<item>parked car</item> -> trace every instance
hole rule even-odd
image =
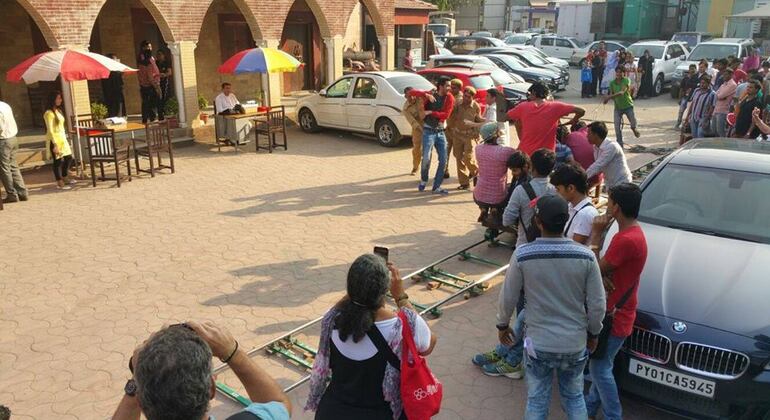
[[[568,70],[560,67],[543,59],[536,54],[526,50],[511,48],[482,48],[473,52],[474,55],[500,54],[511,55],[517,58],[528,66],[541,68],[551,70],[558,74],[566,86],[569,82],[570,75]]]
[[[550,57],[554,57],[566,60],[570,59],[575,51],[580,48],[577,41],[573,38],[558,36],[539,36],[532,41],[531,45],[539,49]]]
[[[448,24],[436,23],[432,23],[427,25],[427,30],[433,31],[434,37],[438,40],[442,41],[450,36],[450,27]]]
[[[474,32],[473,31],[472,36],[489,37],[494,37],[494,36],[491,32],[485,31],[477,31],[479,32]]]
[[[506,73],[499,69],[495,69],[504,75],[497,75],[497,78],[492,76],[492,71],[475,69],[462,65],[446,66],[432,68],[423,70],[418,73],[434,84],[442,77],[447,77],[461,80],[464,86],[473,86],[477,91],[475,98],[479,103],[483,111],[486,107],[486,90],[493,88],[497,88],[502,91],[504,96],[509,104],[509,108],[521,101],[526,100],[527,92],[529,88],[529,84],[520,82],[513,79]]]
[[[627,339],[615,362],[615,376],[621,389],[662,408],[695,418],[770,420],[770,288],[767,281],[770,262],[770,143],[730,139],[702,139],[690,141],[663,161],[643,182],[639,222],[646,236],[648,256],[639,284],[637,315],[632,335]],[[617,229],[614,225],[604,244],[609,244]]]
[[[660,94],[665,86],[671,85],[674,74],[677,68],[686,58],[689,52],[685,44],[681,42],[667,41],[644,41],[635,43],[629,46],[628,50],[634,54],[635,58],[635,63],[638,65],[639,58],[643,55],[645,51],[649,51],[651,56],[655,59],[653,66],[653,72],[654,90],[656,95]]]
[[[424,90],[434,89],[432,84],[423,77],[413,73],[385,71],[381,72],[364,72],[345,75],[318,93],[301,98],[296,105],[299,124],[305,132],[315,132],[322,128],[332,128],[375,135],[381,145],[392,147],[400,142],[403,134],[407,135],[411,133],[411,127],[401,112],[405,99],[403,92],[406,87]]]
[[[483,56],[493,61],[501,69],[509,73],[517,75],[523,78],[526,82],[533,83],[537,81],[545,83],[552,92],[563,90],[566,88],[566,83],[559,74],[551,70],[534,67],[529,66],[514,56],[502,54],[491,54]]]
[[[444,47],[456,54],[467,54],[476,49],[484,47],[504,47],[505,43],[501,40],[492,37],[474,36],[463,36],[461,37],[448,37],[444,42]]]
[[[505,43],[509,45],[523,45],[527,43],[535,34],[529,33],[516,33],[505,38]]]
[[[531,52],[538,56],[547,62],[557,66],[564,72],[569,73],[570,66],[569,61],[560,58],[548,56],[545,52],[531,45],[512,45],[508,47],[510,48],[527,51]]]
[[[672,98],[678,98],[681,81],[688,70],[690,64],[697,64],[701,59],[705,59],[709,62],[709,66],[713,66],[713,61],[717,59],[726,58],[731,55],[737,57],[742,60],[750,55],[756,46],[752,39],[726,38],[718,38],[707,42],[703,42],[694,48],[688,56],[686,61],[682,61],[675,71],[673,78],[671,93]]]
[[[689,51],[695,47],[702,42],[706,42],[712,40],[714,37],[710,34],[703,32],[677,32],[672,36],[671,41],[682,42],[686,43]]]
[[[594,41],[575,51],[569,61],[572,64],[582,67],[586,57],[587,57],[589,51],[595,51],[599,49],[599,44],[603,41]],[[629,44],[624,41],[603,40],[604,43],[608,52],[614,52],[621,48],[626,48]]]

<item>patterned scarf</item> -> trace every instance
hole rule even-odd
[[[322,319],[322,327],[318,351],[311,372],[309,396],[305,406],[305,411],[317,411],[320,402],[332,375],[330,367],[330,355],[331,335],[336,317],[339,312],[336,308],[331,308]],[[403,409],[400,393],[400,372],[387,362],[383,384],[383,391],[384,399],[390,404],[394,420],[399,420]],[[400,360],[401,357],[401,342],[402,338],[401,327],[401,319],[396,317],[396,328],[398,332],[388,344]],[[415,331],[416,319],[419,315],[412,310],[403,308],[412,330]]]

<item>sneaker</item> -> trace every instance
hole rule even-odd
[[[71,179],[67,181],[66,184],[71,185],[77,185],[77,180],[73,179]]]
[[[434,194],[447,195],[449,194],[449,191],[445,189],[436,189],[432,190],[433,195]]]
[[[633,128],[631,129],[637,139],[638,138],[640,137],[640,134],[638,130],[636,129],[638,128]]]
[[[475,355],[472,359],[472,363],[477,366],[482,367],[491,364],[499,362],[501,359],[494,349],[488,352]]]
[[[421,181],[418,185],[418,191],[422,192],[424,191],[426,187],[426,183],[422,182]]]
[[[71,190],[72,188],[71,186],[67,185],[57,185],[57,189],[62,190]]]
[[[495,377],[500,376],[504,376],[513,379],[519,379],[523,378],[524,374],[524,370],[520,362],[517,366],[512,366],[503,360],[498,361],[498,362],[482,366],[482,370],[485,375]]]
[[[1,201],[4,203],[14,203],[20,201],[18,196],[16,195],[8,195]]]

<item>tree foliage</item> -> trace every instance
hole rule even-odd
[[[479,4],[481,0],[428,0],[437,6],[440,11],[456,11],[461,6],[473,4]]]

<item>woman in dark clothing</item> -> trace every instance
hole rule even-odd
[[[655,59],[650,54],[649,50],[645,50],[643,56],[639,58],[638,69],[641,74],[641,82],[638,96],[643,99],[656,96],[655,94],[653,80],[653,68]]]
[[[424,355],[430,354],[435,344],[435,339],[426,323],[413,309],[403,289],[402,281],[396,268],[378,256],[367,254],[360,257],[351,265],[347,278],[347,294],[324,316],[318,352],[314,362],[310,382],[310,391],[305,410],[316,410],[316,420],[392,420],[405,419],[400,398],[400,378],[398,370],[387,359],[400,358],[402,323],[395,310],[385,305],[385,298],[389,288],[399,308],[404,311],[412,329],[417,349]]]
[[[168,58],[166,54],[163,50],[158,50],[156,56],[156,64],[160,73],[160,101],[159,108],[165,112],[165,106],[170,94],[170,84],[173,74],[171,61]]]
[[[737,106],[738,110],[735,124],[734,137],[741,138],[756,138],[760,133],[759,129],[755,126],[752,120],[752,114],[755,109],[762,109],[762,103],[757,96],[762,86],[755,80],[750,80],[746,88],[746,93]]]

